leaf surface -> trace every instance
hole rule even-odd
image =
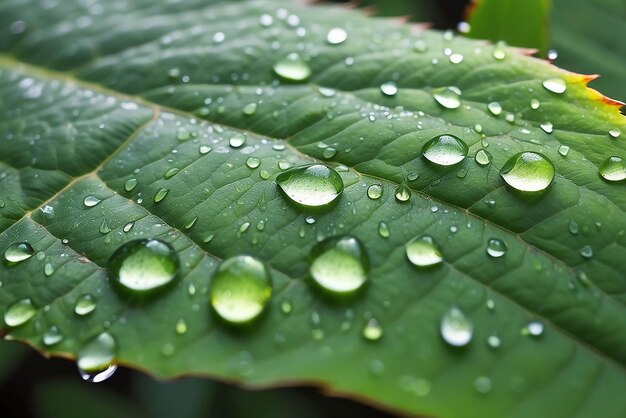
[[[0,200],[0,253],[16,242],[28,241],[38,254],[23,262],[0,265],[0,314],[18,300],[30,298],[38,313],[27,324],[2,331],[49,354],[72,358],[92,338],[105,330],[116,338],[115,361],[165,377],[199,374],[258,387],[306,382],[405,413],[449,417],[526,417],[619,416],[626,406],[626,306],[626,196],[623,183],[606,183],[597,170],[607,156],[626,156],[626,123],[615,103],[586,87],[587,79],[508,49],[504,59],[495,59],[493,45],[364,16],[357,11],[270,1],[105,2],[4,0],[0,6],[0,50]],[[207,297],[212,275],[222,258],[250,253],[270,266],[274,293],[265,315],[248,329],[235,331],[217,320]],[[130,300],[110,284],[107,259],[122,243],[141,238],[160,238],[174,246],[181,260],[181,278],[169,291],[146,303]],[[318,296],[308,279],[309,253],[320,238],[351,234],[363,241],[370,260],[369,283],[358,296],[340,304]],[[297,166],[314,161],[338,168],[346,187],[336,204],[319,212],[293,206],[280,191],[274,180],[286,165]],[[540,196],[527,196],[507,187],[498,173],[510,156],[522,151],[541,152],[555,164],[557,174],[551,186]],[[469,156],[456,166],[440,168],[421,157],[423,144],[440,134],[455,134],[469,146]],[[435,268],[417,269],[407,261],[404,246],[412,237],[427,233],[440,244],[445,261]],[[441,317],[452,307],[460,308],[474,324],[473,338],[466,347],[450,347],[440,336]],[[310,80],[290,83],[274,74],[274,64],[296,51],[311,69]],[[432,95],[449,85],[461,89],[460,108],[443,108]],[[81,317],[74,313],[75,302],[86,293],[96,298],[96,310]],[[367,342],[361,331],[372,317],[383,326],[383,338]],[[509,251],[494,259],[485,252],[491,238],[503,239]],[[557,95],[541,85],[550,77],[566,80],[567,91]],[[41,336],[54,325],[64,337],[61,342],[45,347]],[[338,44],[327,43],[328,31],[336,26],[345,29],[348,39]],[[412,190],[409,202],[397,202],[393,191],[404,181]],[[529,321],[541,321],[544,333],[534,337],[523,332]],[[492,155],[490,164],[480,167],[473,158],[482,147]],[[382,198],[372,201],[365,192],[373,183],[383,186]],[[390,80],[398,85],[397,95],[384,96],[379,87]],[[246,143],[237,149],[230,145],[230,138],[245,135]],[[496,116],[486,106],[497,101],[504,110]],[[102,200],[95,207],[84,206],[88,195]],[[246,166],[249,157],[261,159],[258,169]],[[388,224],[388,238],[378,233],[381,222]],[[161,189],[170,190],[164,200],[154,202]],[[138,180],[131,192],[124,187],[129,178]],[[181,319],[188,326],[185,333],[175,331]],[[489,347],[489,337],[499,338],[499,348]],[[548,121],[554,126],[551,134],[539,127]],[[175,166],[179,172],[167,180],[165,173]],[[609,130],[625,132],[613,139]]]

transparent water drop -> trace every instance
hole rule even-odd
[[[540,106],[540,104],[539,100],[535,99],[532,99],[530,103],[531,108],[534,110],[538,109]]]
[[[340,28],[333,28],[328,31],[326,39],[329,44],[333,45],[337,45],[343,43],[347,38],[347,33],[344,29]]]
[[[86,197],[85,197],[83,201],[84,205],[89,208],[93,207],[97,205],[101,202],[101,199],[98,199],[97,197],[90,195]]]
[[[4,320],[7,325],[11,327],[16,327],[24,324],[34,317],[37,312],[30,299],[26,298],[18,301],[11,305],[7,310],[4,315]]]
[[[451,86],[449,87],[445,87],[434,89],[432,92],[433,98],[443,107],[449,109],[456,109],[460,107],[461,103],[460,99],[461,91],[457,87]]]
[[[482,376],[480,376],[475,379],[474,383],[474,387],[477,392],[481,394],[486,394],[490,392],[492,387],[492,385],[491,381],[488,377]]]
[[[450,166],[460,163],[466,156],[468,152],[468,146],[461,140],[457,136],[445,134],[435,137],[423,145],[422,154],[429,161],[437,165],[444,166]]]
[[[93,383],[99,383],[104,381],[110,378],[114,374],[118,367],[117,365],[111,364],[106,368],[102,370],[98,371],[90,372],[85,371],[79,368],[79,373],[82,379],[88,382]]]
[[[50,263],[46,263],[44,266],[44,274],[48,277],[52,276],[53,275],[55,270],[52,264]]]
[[[185,225],[184,224],[184,229],[188,231],[189,230],[195,225],[198,220],[198,217],[194,217],[194,218]]]
[[[185,320],[181,318],[181,319],[178,320],[175,327],[175,330],[177,334],[182,335],[186,333],[188,328]]]
[[[113,374],[115,367],[112,363],[115,355],[116,348],[116,344],[115,340],[111,334],[105,332],[100,334],[91,340],[80,349],[77,355],[77,365],[83,379],[92,382],[97,383],[105,380]]]
[[[323,150],[322,155],[324,159],[330,159],[334,157],[337,153],[337,149],[333,147],[327,147]]]
[[[104,235],[108,234],[111,230],[106,221],[106,219],[104,219],[99,228],[99,232]]]
[[[255,169],[259,167],[261,163],[261,161],[259,158],[253,157],[249,157],[246,162],[247,167],[253,169]]]
[[[247,140],[246,136],[243,134],[238,133],[234,135],[229,139],[229,145],[233,148],[239,148],[245,144]]]
[[[567,84],[563,79],[559,78],[550,78],[545,80],[542,84],[545,89],[552,92],[557,94],[561,94],[565,92],[567,88]]]
[[[612,129],[611,128],[608,132],[610,137],[614,138],[618,138],[619,137],[621,133],[620,129],[616,128]]]
[[[551,122],[547,121],[548,122],[541,123],[540,126],[543,131],[549,134],[553,132],[553,125]]]
[[[126,192],[130,192],[133,190],[134,190],[138,183],[137,179],[133,178],[129,178],[124,184],[124,189]]]
[[[498,41],[494,46],[494,48],[492,52],[492,56],[497,60],[501,60],[505,59],[507,55],[506,50],[506,44],[502,41]]]
[[[626,160],[620,157],[616,156],[612,156],[605,159],[601,164],[599,168],[599,173],[602,178],[607,181],[614,182],[622,181],[626,179]]]
[[[124,225],[123,230],[124,233],[128,233],[133,227],[134,226],[134,222],[132,221]]]
[[[502,112],[502,106],[497,102],[489,102],[487,106],[489,111],[495,116],[500,115]]]
[[[270,299],[272,292],[272,286],[271,277],[263,262],[250,256],[242,255],[226,259],[220,263],[212,279],[210,293],[210,301],[213,308],[220,317],[227,322],[235,325],[247,323],[257,318],[265,309]]]
[[[27,242],[18,242],[10,245],[5,251],[4,255],[6,260],[12,263],[18,263],[26,260],[32,257],[35,253],[35,251],[31,245]]]
[[[498,336],[492,335],[487,338],[487,345],[492,348],[499,348],[501,345],[501,340]]]
[[[419,267],[428,267],[440,264],[444,259],[441,250],[439,246],[432,236],[424,234],[413,238],[405,244],[405,250],[407,257],[412,264]]]
[[[582,257],[589,259],[593,258],[593,250],[591,246],[587,245],[585,245],[580,249],[580,253]]]
[[[387,223],[383,221],[381,221],[378,226],[378,234],[383,238],[388,238],[390,235],[390,229]]]
[[[261,170],[259,174],[259,177],[264,180],[266,180],[270,177],[270,173],[266,170]]]
[[[252,102],[254,103],[249,103],[245,105],[242,109],[242,113],[247,116],[251,116],[255,114],[257,109],[257,103]]]
[[[544,330],[544,326],[542,322],[536,320],[532,320],[534,321],[531,321],[523,327],[521,331],[522,335],[529,335],[535,337],[541,336],[543,334]]]
[[[394,193],[395,199],[399,202],[407,202],[411,197],[411,189],[404,183],[400,183],[397,187]]]
[[[63,334],[60,331],[58,327],[53,325],[44,332],[42,341],[45,346],[51,346],[60,343],[64,338]]]
[[[179,258],[174,249],[166,242],[156,239],[142,239],[128,242],[119,247],[109,259],[109,270],[114,281],[125,289],[135,292],[149,292],[164,287],[176,279],[180,268]]]
[[[376,341],[383,337],[383,329],[379,322],[374,318],[370,318],[363,329],[362,334],[365,339],[369,341]]]
[[[204,145],[199,147],[199,153],[202,155],[208,154],[211,150],[211,147]]]
[[[553,164],[548,158],[541,154],[527,151],[515,155],[508,160],[502,168],[500,174],[507,184],[517,190],[527,192],[536,192],[544,190],[552,183],[555,175],[555,169]]]
[[[459,347],[469,344],[473,335],[473,324],[460,309],[453,307],[447,311],[442,318],[440,326],[440,332],[442,337],[445,342],[452,346]]]
[[[449,56],[449,61],[453,64],[458,64],[462,62],[464,58],[464,57],[462,54],[454,53]]]
[[[178,168],[174,167],[169,169],[164,173],[164,179],[168,180],[175,176],[180,170]]]
[[[367,195],[370,199],[375,200],[379,199],[382,195],[383,193],[383,186],[380,184],[373,184],[368,187],[367,191]]]
[[[293,168],[282,173],[277,176],[276,181],[278,185],[283,192],[291,201],[304,206],[315,207],[327,205],[339,197],[344,189],[344,185],[340,175],[334,169],[318,164]]]
[[[494,258],[499,258],[505,255],[508,249],[507,245],[503,240],[495,238],[490,238],[487,242],[487,246],[486,251],[488,255]]]
[[[364,247],[357,238],[350,236],[332,237],[318,243],[311,251],[309,272],[312,279],[320,288],[333,294],[342,295],[353,294],[366,283],[369,266],[369,261]]]
[[[562,156],[564,157],[568,155],[570,148],[569,146],[565,145],[560,145],[558,149],[558,153]]]
[[[398,88],[395,82],[391,81],[389,81],[380,85],[380,89],[384,96],[394,96],[398,93]]]
[[[94,311],[97,306],[95,298],[90,294],[82,294],[77,300],[74,309],[74,311],[77,315],[84,316]]]
[[[569,232],[573,235],[577,235],[579,232],[579,226],[577,222],[572,220],[572,221],[569,222],[568,227]]]
[[[307,63],[296,53],[290,53],[285,57],[276,62],[272,69],[276,75],[288,81],[299,82],[303,81],[309,78],[311,74],[311,70]]]
[[[547,58],[550,60],[555,60],[558,56],[558,51],[554,49],[551,49],[547,51]]]
[[[492,155],[487,151],[485,149],[482,149],[478,150],[475,156],[475,160],[478,165],[482,166],[486,166],[490,164],[492,159]]]
[[[166,188],[162,188],[158,190],[153,199],[155,203],[159,203],[159,202],[163,201],[168,194],[170,190]]]

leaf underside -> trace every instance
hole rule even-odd
[[[27,241],[42,255],[14,265],[0,264],[0,314],[16,301],[30,297],[39,313],[25,325],[2,331],[51,355],[71,357],[90,339],[106,329],[117,341],[116,362],[166,377],[197,373],[256,387],[304,382],[409,414],[449,417],[619,417],[626,408],[626,262],[626,196],[624,185],[604,182],[597,171],[606,156],[626,156],[626,122],[614,104],[586,87],[587,79],[509,49],[504,60],[495,60],[491,44],[400,25],[340,8],[289,4],[279,1],[104,1],[100,2],[4,0],[0,4],[0,151],[0,252],[14,242]],[[250,328],[237,333],[217,321],[209,306],[208,290],[212,274],[221,259],[240,254],[251,254],[269,265],[275,289],[266,314]],[[154,237],[170,242],[181,258],[182,277],[170,291],[145,304],[121,297],[107,280],[107,259],[123,242]],[[371,263],[368,285],[359,296],[344,303],[329,302],[312,291],[307,275],[309,251],[320,238],[351,233],[364,243]],[[341,172],[346,188],[336,205],[314,213],[290,204],[275,186],[280,162],[296,166],[313,161],[349,168]],[[557,176],[541,196],[525,196],[506,187],[498,172],[511,155],[525,150],[541,152],[555,164]],[[443,133],[455,134],[470,146],[468,157],[458,166],[441,169],[421,158],[422,144]],[[452,305],[461,308],[475,325],[469,346],[453,350],[439,336],[440,318]],[[418,271],[406,261],[404,243],[425,232],[441,244],[445,262],[436,268]],[[282,82],[272,71],[273,64],[291,52],[299,52],[313,71],[307,83]],[[456,85],[462,92],[460,109],[444,109],[432,98],[432,89]],[[76,300],[86,292],[97,298],[96,310],[80,318],[73,311]],[[372,316],[383,326],[384,336],[374,343],[361,338],[362,328]],[[503,239],[508,247],[505,257],[490,259],[485,250],[489,238]],[[567,80],[567,92],[559,95],[542,88],[542,81],[553,76]],[[65,337],[59,344],[45,348],[41,335],[54,324]],[[349,38],[338,46],[326,43],[326,33],[333,27],[345,28]],[[519,332],[531,319],[543,322],[545,330],[537,339]],[[396,202],[393,189],[405,180],[413,192],[409,203]],[[474,162],[475,152],[487,146],[493,161],[483,168]],[[378,86],[393,79],[400,89],[394,97],[383,96]],[[375,201],[366,196],[369,184],[382,184],[383,196]],[[230,137],[244,133],[247,144],[236,149],[229,146]],[[486,109],[489,102],[499,102],[505,110],[497,117]],[[502,345],[495,350],[486,344],[488,336],[499,336]],[[93,208],[82,205],[89,194],[103,200]],[[465,58],[457,64],[450,63],[447,48]],[[339,150],[330,160],[322,157],[326,145]],[[379,222],[388,223],[389,238],[378,235]],[[181,336],[174,327],[181,318],[189,325]],[[137,188],[127,193],[123,183],[136,177]],[[171,191],[157,204],[154,195],[164,187]],[[262,160],[253,170],[245,162],[251,155]],[[163,174],[174,166],[181,171],[166,181]],[[539,128],[548,120],[555,128],[550,135]],[[264,13],[273,17],[269,27],[259,24]],[[279,308],[285,300],[294,307],[288,315]],[[249,102],[258,104],[254,113],[242,111]],[[594,255],[585,259],[580,251],[590,246]],[[571,149],[564,158],[557,150],[562,144]],[[607,133],[616,128],[624,132],[616,139]],[[312,325],[312,313],[320,315],[320,325]],[[55,270],[49,277],[43,272],[47,263]],[[181,130],[190,134],[189,140],[178,140]],[[99,232],[104,220],[111,232]]]

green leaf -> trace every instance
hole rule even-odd
[[[15,243],[28,242],[36,254],[18,263],[0,263],[0,314],[6,316],[15,302],[29,299],[35,316],[21,325],[1,330],[52,355],[71,358],[103,331],[114,338],[114,361],[160,376],[203,375],[256,387],[306,383],[405,413],[452,417],[620,417],[625,408],[626,286],[626,196],[622,184],[602,180],[597,169],[608,156],[626,157],[626,121],[612,101],[585,87],[587,79],[508,49],[433,31],[424,31],[337,7],[300,5],[268,0],[238,2],[66,1],[56,3],[7,0],[0,3],[0,64],[0,199],[0,255]],[[211,278],[221,260],[246,253],[267,263],[274,289],[264,315],[246,328],[233,329],[218,319],[209,302]],[[109,257],[125,242],[153,237],[171,244],[180,258],[180,275],[169,288],[148,298],[131,298],[112,283],[107,270]],[[368,281],[358,294],[345,300],[324,296],[308,277],[309,255],[320,239],[346,234],[356,237],[366,251]],[[319,162],[337,169],[346,188],[330,206],[311,210],[291,203],[274,181],[283,168]],[[499,173],[511,157],[526,151],[542,153],[555,166],[555,179],[543,193],[525,194],[508,187]],[[422,156],[423,145],[445,133],[462,141],[434,143],[470,154],[458,164],[439,168]],[[443,317],[473,323],[472,340],[464,347],[450,346],[439,333]],[[404,245],[417,236],[419,248],[432,252],[428,269],[409,263]],[[509,177],[521,172],[533,175],[532,160],[520,157],[507,169]],[[77,316],[74,305],[87,293],[97,303],[94,311]],[[344,42],[328,43],[328,32],[338,26],[348,34]],[[62,339],[45,345],[42,336],[54,326]],[[558,94],[543,87],[550,86],[565,82],[566,92]],[[381,197],[368,198],[367,189],[380,184]],[[291,53],[286,72],[273,69]],[[446,339],[460,336],[446,326]],[[551,165],[542,163],[542,176]]]
[[[504,41],[511,45],[538,49],[542,55],[546,52],[549,41],[548,21],[550,12],[551,0],[527,0],[523,1],[507,0],[474,0],[469,9],[469,21],[471,29],[467,36],[478,39],[488,39],[494,41]]]

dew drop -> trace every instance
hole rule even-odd
[[[179,260],[175,251],[168,243],[155,239],[143,239],[128,242],[119,247],[109,259],[109,269],[114,281],[126,289],[136,292],[148,292],[165,286],[170,283],[178,276],[179,268]]]
[[[599,173],[602,178],[607,181],[614,182],[623,181],[626,177],[626,160],[617,156],[613,156],[609,157],[602,162],[599,168]]]
[[[490,392],[492,387],[492,385],[491,381],[488,377],[482,376],[480,376],[475,379],[474,383],[474,387],[477,392],[481,394],[486,394]]]
[[[367,274],[369,266],[369,261],[365,249],[359,240],[351,236],[331,237],[317,244],[311,251],[311,261],[309,272],[314,282],[323,289],[331,293],[345,295],[353,293],[363,286],[367,279]]]
[[[500,258],[506,254],[508,248],[506,244],[503,240],[495,238],[490,238],[487,242],[487,246],[486,251],[488,255],[494,258]]]
[[[98,205],[101,201],[102,200],[97,198],[97,197],[91,195],[86,197],[85,198],[83,202],[85,206],[89,208]]]
[[[445,134],[436,137],[425,143],[422,150],[424,157],[429,161],[437,165],[444,166],[454,165],[460,163],[466,156],[468,152],[468,146],[456,136]]]
[[[340,28],[333,28],[328,31],[326,39],[329,44],[334,45],[340,44],[347,40],[347,33],[344,29]]]
[[[272,293],[272,286],[270,274],[262,262],[250,256],[242,255],[229,258],[220,263],[211,281],[210,298],[211,304],[216,313],[225,321],[232,324],[240,324],[247,323],[255,319],[263,312],[269,301]]]
[[[439,246],[432,236],[428,235],[420,235],[410,240],[405,246],[405,250],[407,257],[412,264],[419,267],[428,267],[440,264],[443,260],[443,256]]]
[[[382,196],[383,192],[383,188],[381,184],[373,184],[368,187],[367,191],[367,195],[370,199],[375,200],[379,199]]]
[[[10,306],[7,310],[4,315],[4,320],[7,325],[11,327],[16,327],[26,323],[33,317],[34,317],[37,312],[30,299],[23,299],[16,302]]]
[[[467,345],[471,341],[473,333],[473,324],[465,315],[462,311],[455,307],[453,307],[446,312],[442,318],[440,326],[440,333],[445,342],[452,346],[459,347]]]
[[[93,383],[99,383],[104,381],[110,378],[114,374],[118,367],[117,365],[112,364],[103,370],[91,372],[87,372],[79,368],[79,373],[82,379],[88,382]]]
[[[383,330],[380,324],[375,318],[370,318],[363,329],[362,334],[365,339],[369,341],[376,341],[383,337]]]
[[[502,112],[502,106],[497,102],[490,102],[487,106],[489,111],[495,116],[500,115]]]
[[[378,226],[378,234],[383,238],[388,238],[390,235],[390,229],[387,223],[383,221],[381,221]]]
[[[104,235],[108,234],[111,230],[106,221],[106,219],[104,219],[99,228],[99,232]]]
[[[509,159],[501,169],[500,174],[507,184],[517,190],[527,192],[535,192],[545,190],[553,181],[555,174],[555,168],[551,161],[546,157],[541,154],[533,152],[523,152],[515,155]]]
[[[182,335],[186,333],[188,328],[186,323],[184,319],[182,319],[182,318],[178,320],[175,327],[175,330],[177,334]]]
[[[307,63],[296,53],[291,53],[277,62],[273,67],[274,72],[280,77],[286,80],[297,82],[303,81],[309,78],[311,74],[311,70]]]
[[[165,172],[163,177],[167,180],[172,178],[173,177],[180,171],[178,168],[174,167],[172,168],[171,168]]]
[[[43,337],[43,344],[47,346],[51,346],[59,343],[63,340],[64,336],[60,331],[58,327],[53,325],[44,332]]]
[[[46,263],[44,266],[44,274],[48,277],[52,276],[53,275],[55,270],[54,269],[53,265],[50,263]]]
[[[80,316],[84,316],[92,312],[96,309],[96,302],[94,298],[91,294],[82,294],[77,300],[74,309],[75,313]]]
[[[111,334],[104,332],[95,337],[80,349],[77,355],[77,364],[82,378],[93,383],[97,383],[105,380],[111,376],[117,367],[112,364],[115,355],[116,345],[115,340]]]
[[[540,104],[539,100],[535,99],[532,99],[530,103],[531,108],[534,110],[538,109],[540,106]]]
[[[542,322],[534,320],[535,321],[531,321],[523,327],[521,331],[522,335],[529,335],[535,337],[541,336],[542,335],[544,330],[544,326]]]
[[[444,87],[435,89],[432,92],[433,97],[439,104],[445,108],[450,109],[455,109],[460,107],[461,103],[460,99],[461,91],[457,87],[452,86],[448,87]]]
[[[4,255],[6,260],[10,262],[15,263],[21,262],[30,258],[35,254],[35,251],[31,245],[27,242],[12,243],[5,251]]]
[[[493,53],[492,51],[492,56],[497,60],[501,60],[505,59],[507,55],[506,50],[506,45],[504,42],[500,41],[494,45]]]
[[[133,190],[134,190],[138,183],[137,179],[133,178],[129,178],[124,184],[124,189],[126,192],[130,192]]]
[[[492,335],[487,338],[487,345],[492,348],[499,348],[501,345],[501,340],[498,336]]]
[[[211,150],[211,147],[204,145],[203,145],[199,147],[199,153],[202,155],[208,154]]]
[[[577,235],[579,232],[579,226],[577,222],[572,220],[572,221],[569,222],[568,227],[569,232],[573,235]]]
[[[618,138],[619,137],[621,133],[620,129],[616,128],[615,128],[608,131],[610,137],[614,138]]]
[[[585,245],[580,249],[580,253],[582,257],[589,259],[593,258],[593,250],[591,246],[587,245]]]
[[[330,159],[334,157],[337,153],[337,149],[333,147],[327,147],[323,150],[322,155],[324,159]]]
[[[246,162],[247,167],[251,169],[255,169],[259,167],[261,163],[261,161],[259,158],[253,157],[249,157]]]
[[[397,187],[394,193],[395,199],[399,202],[407,202],[411,197],[411,189],[404,183],[400,183]]]
[[[558,153],[562,156],[564,157],[568,155],[570,148],[569,146],[565,145],[560,145],[558,149]]]
[[[339,197],[345,187],[340,176],[334,169],[318,164],[306,166],[293,168],[282,173],[277,176],[276,181],[278,185],[283,192],[291,201],[304,206],[315,207],[327,205]]]
[[[165,199],[169,192],[169,189],[166,188],[162,188],[158,190],[153,199],[155,203],[158,203]]]
[[[395,82],[391,81],[389,81],[380,85],[380,89],[383,95],[388,96],[394,96],[398,93],[398,88]]]
[[[255,114],[257,109],[257,104],[253,102],[253,103],[246,104],[242,109],[242,113],[247,116],[251,116]]]
[[[233,148],[239,148],[245,144],[246,142],[246,136],[242,134],[238,133],[234,135],[229,139],[229,145]]]
[[[567,87],[566,83],[563,79],[559,78],[550,78],[543,81],[543,87],[549,91],[550,91],[557,94],[561,94],[565,92]]]
[[[483,149],[479,149],[481,150],[478,150],[475,156],[475,160],[477,164],[481,166],[485,166],[490,164],[492,159],[492,155],[487,151]]]
[[[541,129],[545,132],[549,134],[553,132],[553,124],[550,122],[548,121],[541,124],[540,125]]]

